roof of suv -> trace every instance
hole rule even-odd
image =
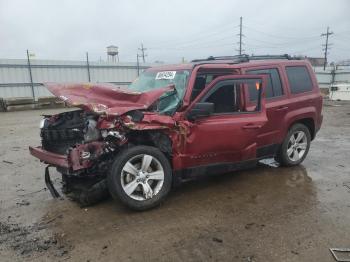
[[[243,56],[221,57],[210,57],[206,59],[199,59],[193,60],[189,63],[180,64],[166,65],[154,67],[148,70],[190,70],[197,66],[202,65],[221,65],[224,67],[231,67],[236,68],[247,67],[251,67],[263,65],[267,65],[286,64],[290,65],[293,64],[297,65],[304,64],[307,60],[297,57],[292,57],[288,55],[276,56],[253,56],[241,55]]]

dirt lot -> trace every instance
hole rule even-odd
[[[68,200],[54,200],[45,188],[42,164],[28,154],[28,145],[39,145],[38,124],[42,113],[47,114],[63,110],[27,111],[0,114],[0,261],[171,261],[334,261],[329,251],[330,247],[350,247],[350,103],[327,103],[324,108],[324,125],[311,147],[309,154],[303,165],[293,168],[281,168],[261,166],[251,170],[207,178],[184,184],[172,191],[166,202],[160,207],[146,212],[133,212],[110,200],[88,208],[82,208]],[[59,187],[58,175],[54,182]]]

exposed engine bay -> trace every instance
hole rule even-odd
[[[66,112],[51,116],[45,116],[40,125],[40,133],[42,140],[42,149],[62,155],[66,155],[72,167],[56,167],[57,171],[62,174],[63,192],[69,195],[72,199],[76,200],[82,205],[88,205],[100,200],[100,199],[108,196],[107,187],[105,183],[105,176],[113,156],[111,153],[117,150],[116,146],[121,144],[125,137],[115,131],[100,130],[97,127],[99,115],[81,110]]]

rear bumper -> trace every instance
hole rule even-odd
[[[43,147],[33,147],[29,146],[29,150],[31,154],[32,155],[37,158],[46,163],[57,167],[62,167],[69,168],[70,166],[69,164],[67,155],[62,155],[50,152],[43,149],[41,148]]]

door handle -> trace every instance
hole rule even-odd
[[[283,111],[288,109],[288,106],[282,106],[278,108],[277,107],[276,111]]]
[[[258,129],[262,127],[261,125],[249,124],[246,125],[241,128],[246,129]]]

